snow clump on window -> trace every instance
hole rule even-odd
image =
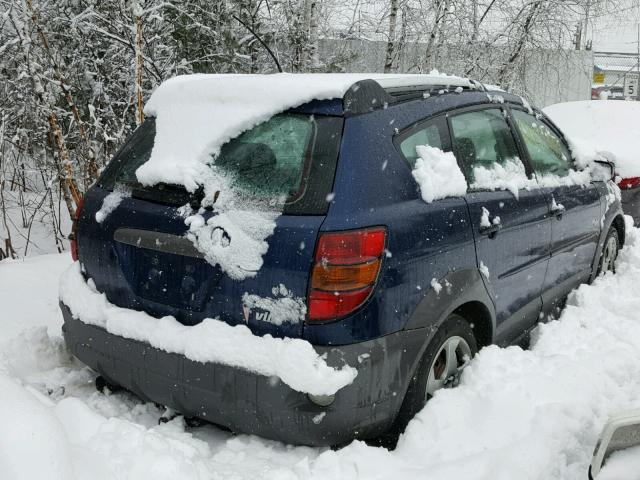
[[[467,190],[467,185],[466,180],[456,161],[454,154],[450,152],[444,152],[437,148],[425,145],[415,147],[419,157],[412,172],[412,174],[420,188],[422,199],[429,204],[435,200],[450,197],[462,196],[466,194]]]

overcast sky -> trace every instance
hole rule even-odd
[[[638,49],[638,24],[640,20],[640,16],[637,5],[636,7],[621,7],[619,12],[602,15],[594,18],[587,37],[593,39],[593,49],[596,51],[631,52],[636,53]]]

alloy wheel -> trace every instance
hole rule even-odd
[[[435,356],[432,364],[429,370],[426,391],[428,398],[432,397],[437,390],[456,385],[463,369],[471,359],[472,353],[470,346],[465,339],[459,336],[452,336],[445,340]]]
[[[601,272],[603,273],[609,271],[615,272],[615,262],[617,255],[618,246],[617,239],[613,236],[609,236],[606,243],[603,253],[602,266]]]

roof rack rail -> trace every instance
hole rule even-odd
[[[484,87],[481,83],[460,77],[441,75],[410,75],[402,76],[373,74],[371,79],[361,80],[355,83],[348,89],[343,98],[343,107],[345,115],[356,115],[373,111],[391,104],[418,98],[425,93],[442,90],[453,90],[457,89],[485,91]]]

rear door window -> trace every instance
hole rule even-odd
[[[543,175],[548,174],[563,176],[567,175],[571,167],[570,153],[564,143],[556,133],[552,131],[550,127],[534,116],[519,110],[512,110],[512,115],[514,119],[528,152],[530,163],[535,172]]]
[[[503,165],[509,161],[519,161],[519,153],[513,135],[501,109],[493,108],[492,109],[478,110],[462,113],[451,117],[450,120],[454,150],[459,161],[464,167],[465,173],[471,185],[475,180],[474,169],[481,167],[490,170],[497,164]]]

